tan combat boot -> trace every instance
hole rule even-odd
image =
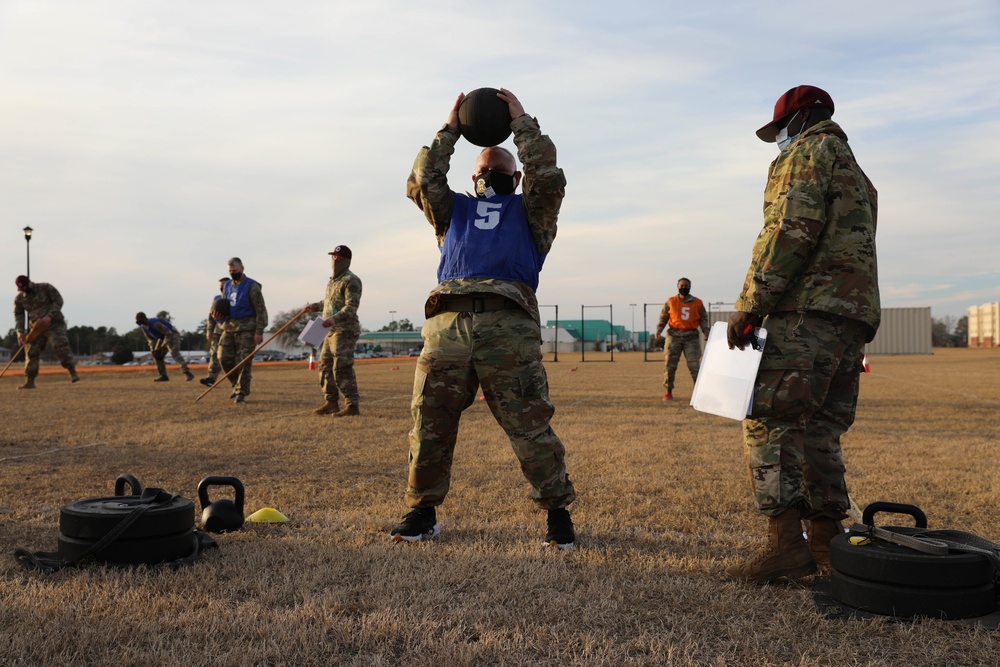
[[[322,415],[338,413],[340,410],[339,402],[327,400],[324,405],[314,410],[314,414]]]
[[[352,416],[359,416],[360,412],[358,406],[354,404],[348,404],[346,408],[332,415],[337,418]]]
[[[35,382],[35,376],[25,376],[25,380],[24,384],[18,387],[18,389],[36,389]]]
[[[818,517],[808,522],[808,544],[813,557],[820,566],[828,567],[830,563],[830,543],[835,536],[844,532],[840,521],[824,517]]]
[[[741,564],[727,568],[726,572],[731,578],[759,584],[766,583],[779,577],[796,578],[806,576],[817,571],[817,565],[802,534],[801,513],[796,509],[789,509],[774,517],[769,517],[769,531],[768,544],[760,551]]]

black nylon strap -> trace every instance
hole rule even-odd
[[[14,557],[17,562],[27,569],[36,569],[49,573],[83,562],[94,554],[100,552],[105,549],[115,541],[132,525],[142,516],[153,507],[172,501],[177,496],[157,488],[151,488],[143,491],[140,499],[140,503],[111,530],[106,533],[103,537],[77,556],[69,560],[62,559],[57,552],[37,552],[33,553],[21,548],[15,550]]]

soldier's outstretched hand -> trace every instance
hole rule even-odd
[[[524,108],[515,95],[505,88],[500,88],[497,97],[507,103],[512,121],[513,120],[525,114]]]
[[[448,116],[447,123],[448,127],[454,131],[459,131],[460,126],[458,110],[465,97],[465,93],[459,93],[459,94]]]

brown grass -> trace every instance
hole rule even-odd
[[[614,363],[582,363],[568,355],[547,366],[557,413],[553,426],[567,444],[569,469],[580,496],[573,508],[580,546],[573,552],[550,553],[539,548],[545,516],[532,505],[509,445],[482,401],[464,414],[450,497],[439,511],[442,538],[422,544],[391,545],[387,533],[403,514],[413,359],[358,365],[363,417],[338,421],[310,413],[321,401],[315,375],[300,364],[259,368],[248,404],[235,407],[221,388],[195,403],[203,388],[175,375],[167,385],[152,384],[153,373],[88,373],[74,386],[63,373],[41,376],[34,392],[15,391],[20,375],[0,379],[0,548],[0,665],[520,665],[995,665],[1000,648],[997,631],[935,620],[831,621],[817,613],[808,584],[759,588],[724,581],[721,570],[761,543],[765,523],[752,508],[737,422],[699,414],[686,405],[691,380],[683,377],[672,404],[660,403],[662,362],[641,364],[641,355],[617,354]],[[858,421],[844,441],[853,496],[860,506],[879,500],[915,503],[927,512],[931,527],[963,529],[1000,541],[996,525],[1000,423],[1000,350],[939,350],[932,356],[872,358],[873,373],[863,376]],[[60,507],[77,499],[110,495],[113,481],[123,471],[196,501],[196,484],[207,474],[236,475],[245,483],[247,511],[276,506],[292,519],[287,525],[255,525],[218,537],[220,548],[188,568],[73,568],[49,575],[25,571],[9,556],[16,547],[50,551],[56,548]]]

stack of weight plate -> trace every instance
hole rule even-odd
[[[168,502],[157,504],[145,512],[119,537],[101,550],[92,554],[96,561],[123,564],[154,564],[171,561],[190,555],[196,546],[195,512],[194,503],[177,495]],[[61,558],[71,560],[82,554],[112,530],[143,501],[140,495],[117,495],[112,497],[86,499],[67,504],[61,509],[58,551]]]
[[[995,611],[997,603],[992,564],[986,556],[951,551],[944,555],[927,554],[880,539],[850,539],[850,534],[840,534],[833,539],[830,552],[831,568],[830,594],[838,601],[861,610],[904,618],[920,616],[948,619],[963,619],[986,615]],[[899,508],[914,508],[921,518],[924,514],[914,506],[891,503],[874,503],[866,508],[864,523],[871,525],[875,511],[890,505],[892,511],[916,514]],[[879,526],[887,530],[912,534],[915,530],[890,526]],[[918,528],[926,528],[926,517],[922,521],[918,518]]]

